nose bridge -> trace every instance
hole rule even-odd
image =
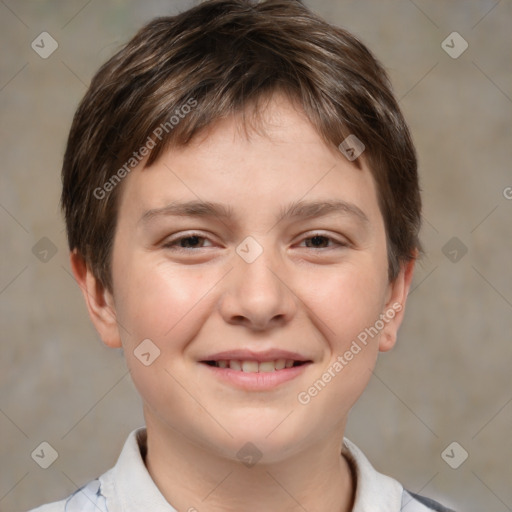
[[[236,282],[236,286],[240,286],[247,296],[257,298],[258,294],[271,296],[272,295],[281,295],[281,283],[277,276],[282,269],[278,255],[267,243],[265,247],[261,246],[261,253],[253,260],[244,258],[241,252],[244,249],[240,247],[238,253],[242,255],[239,262],[237,262],[238,271],[235,276]],[[250,248],[251,252],[257,249]]]
[[[263,248],[262,252],[253,260],[244,258],[244,253],[237,254],[235,266],[228,279],[222,304],[222,313],[227,322],[243,322],[258,328],[266,328],[270,322],[289,320],[295,311],[295,303],[292,292],[285,284],[286,280],[283,271],[284,267],[276,252],[269,248]]]

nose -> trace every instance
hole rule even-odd
[[[255,331],[262,331],[285,325],[296,315],[297,299],[292,290],[289,280],[279,265],[265,251],[254,263],[247,263],[241,259],[237,261],[235,267],[229,274],[224,284],[225,290],[222,296],[220,306],[221,315],[227,323],[244,326]]]

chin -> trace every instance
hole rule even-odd
[[[233,437],[228,439],[224,438],[225,447],[229,458],[233,458],[233,453],[238,460],[247,452],[249,456],[253,450],[256,457],[261,457],[261,463],[271,464],[282,461],[299,450],[308,434],[301,429],[291,418],[284,419],[290,411],[285,413],[269,415],[265,418],[258,417],[251,415],[244,420],[230,422],[229,432]]]

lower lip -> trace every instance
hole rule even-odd
[[[271,390],[284,383],[293,380],[302,374],[311,363],[306,363],[302,365],[271,372],[261,372],[255,373],[239,371],[225,368],[216,367],[201,363],[203,367],[212,372],[215,377],[231,385],[235,386],[244,390],[253,391]]]

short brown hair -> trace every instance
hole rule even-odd
[[[418,236],[421,220],[421,202],[418,181],[416,155],[409,131],[394,97],[385,71],[365,46],[345,30],[332,26],[311,12],[299,0],[209,0],[177,16],[157,18],[141,29],[128,44],[102,66],[95,76],[74,117],[64,158],[62,204],[65,214],[70,250],[77,250],[104,286],[112,290],[111,257],[121,186],[116,186],[137,162],[134,153],[138,148],[152,148],[144,165],[151,165],[170,145],[186,145],[197,134],[216,120],[245,110],[278,91],[300,106],[326,142],[338,146],[349,135],[354,135],[366,145],[364,154],[377,185],[380,206],[386,227],[390,280],[397,276],[401,263],[413,259],[420,248]]]

